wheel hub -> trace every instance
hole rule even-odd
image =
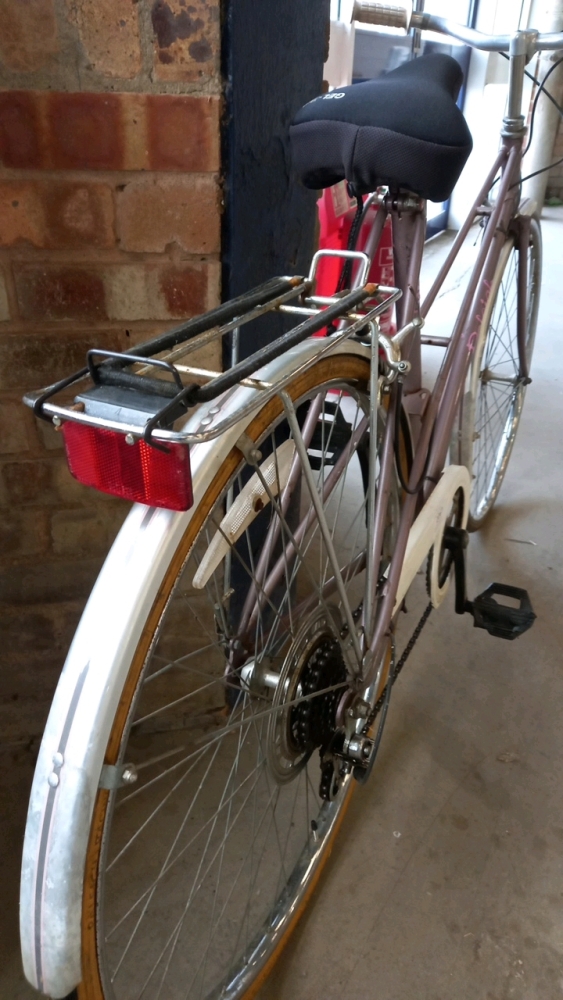
[[[347,671],[339,640],[342,624],[338,610],[334,607],[327,610],[318,608],[306,621],[297,634],[285,658],[273,698],[273,707],[277,708],[270,718],[268,736],[268,765],[276,781],[282,784],[292,780],[306,764],[314,750],[318,748],[322,755],[331,743],[337,730],[337,712],[346,681]]]

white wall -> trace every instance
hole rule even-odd
[[[508,77],[508,61],[496,53],[485,53],[474,49],[471,58],[464,113],[473,137],[474,149],[452,196],[449,223],[449,227],[456,229],[461,226],[493,162],[499,147],[501,126],[506,104]],[[509,33],[528,24],[531,0],[481,0],[476,28],[481,31],[494,34]],[[527,81],[525,88],[524,108],[526,108],[532,85]]]
[[[344,21],[331,19],[330,28],[329,56],[323,71],[323,79],[328,82],[330,90],[351,84],[353,67],[355,26]]]

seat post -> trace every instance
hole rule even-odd
[[[397,304],[397,325],[400,330],[420,314],[420,270],[426,231],[426,202],[418,197],[407,194],[391,195],[389,197],[392,220],[395,275],[396,283],[403,291],[403,297]],[[419,392],[422,382],[421,351],[418,331],[414,330],[405,341],[403,349],[403,357],[411,363],[411,369],[405,379],[404,387],[405,395]],[[409,210],[404,210],[404,205],[409,205]]]

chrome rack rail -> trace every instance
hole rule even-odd
[[[290,379],[336,347],[341,342],[369,326],[401,296],[400,290],[367,283],[355,290],[330,297],[309,296],[319,258],[317,254],[309,278],[295,277],[277,278],[133,349],[120,353],[93,349],[88,352],[86,367],[49,387],[26,395],[24,400],[38,416],[59,426],[64,420],[118,432],[157,446],[157,442],[188,444],[218,436],[226,429],[225,421],[207,430],[203,427],[191,433],[173,429],[174,422],[192,407],[209,402],[240,385],[260,391],[246,407],[252,410],[280,391]],[[179,360],[211,341],[220,338],[256,318],[275,310],[306,317],[299,325],[223,373],[178,364]],[[251,377],[261,368],[323,329],[337,322],[338,332],[319,340],[319,350],[286,378],[273,385]],[[53,397],[74,386],[80,391],[71,404],[55,402]],[[201,381],[184,384],[182,375]],[[361,259],[361,276],[365,279],[366,265]],[[299,304],[287,305],[293,298]]]
[[[141,359],[146,363],[145,371],[154,364],[149,359],[165,351],[169,351],[165,360],[169,363],[231,331],[244,322],[250,321],[306,290],[308,285],[304,278],[274,278],[243,295],[222,305],[132,349],[113,355],[111,363],[106,362],[102,371],[111,367],[115,373],[121,369],[120,387],[139,388],[138,381],[130,382],[130,374],[123,371],[125,367],[135,364]],[[86,367],[66,378],[33,394],[26,394],[23,402],[33,407],[36,416],[50,421],[50,417],[45,407],[47,401],[72,385],[90,377],[96,382],[91,361],[89,357]],[[158,395],[166,394],[165,383],[161,381],[153,387]],[[150,391],[151,380],[147,377],[143,385],[143,391]]]

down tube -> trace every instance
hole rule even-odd
[[[470,332],[479,306],[471,307],[478,284],[480,290],[476,300],[482,299],[484,284],[496,263],[505,235],[498,227],[505,228],[513,210],[512,200],[507,197],[515,173],[519,167],[519,147],[513,146],[501,182],[498,201],[489,222],[490,230],[486,236],[477,266],[472,276],[461,313],[469,314],[461,333],[458,327],[448,350],[455,351],[439,408],[433,393],[424,416],[422,428],[415,454],[409,482],[412,489],[424,472],[429,448],[431,453],[426,471],[427,485],[440,476],[448,450],[455,409],[470,356],[467,349]],[[367,683],[373,681],[379,649],[389,628],[410,530],[416,511],[419,494],[408,494],[404,500],[396,543],[387,581],[387,589],[379,611],[370,645]],[[391,397],[391,408],[395,403],[397,387],[393,386]]]
[[[514,200],[509,193],[520,167],[520,144],[512,146],[506,168],[503,174],[497,203],[488,223],[483,246],[469,284],[461,312],[467,311],[467,316],[458,343],[436,417],[427,470],[427,487],[435,481],[441,473],[449,450],[452,427],[470,360],[477,343],[480,325],[490,294],[492,282],[506,236],[508,226],[514,210]],[[425,497],[431,492],[426,488]]]

